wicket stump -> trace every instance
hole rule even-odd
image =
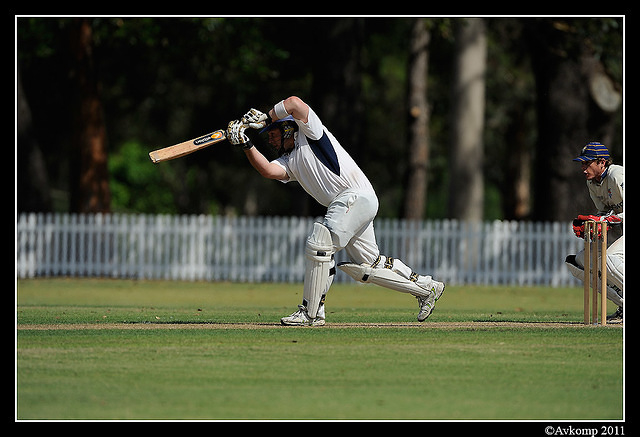
[[[600,281],[601,291],[600,295],[601,303],[601,325],[606,325],[606,290],[607,284],[606,261],[607,239],[607,224],[594,221],[586,221],[584,224],[584,324],[598,324],[597,319],[598,271],[598,240],[601,240],[600,255]],[[592,291],[592,298],[593,304],[591,314],[591,321],[589,318],[589,309],[590,305],[589,290],[591,285]],[[598,232],[598,224],[601,224],[601,233]]]

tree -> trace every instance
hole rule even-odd
[[[92,47],[92,28],[88,19],[78,19],[72,24],[70,35],[73,68],[72,68],[76,102],[74,108],[72,158],[71,163],[72,173],[74,180],[71,184],[71,209],[75,212],[108,212],[110,208],[110,193],[107,166],[106,131],[97,75],[94,66]]]
[[[192,18],[18,18],[16,32],[20,103],[28,102],[32,120],[18,112],[18,210],[88,211],[105,209],[110,198],[112,211],[187,213],[233,213],[271,215],[319,215],[323,210],[292,184],[268,184],[247,169],[245,157],[230,147],[211,148],[160,167],[152,166],[145,154],[153,148],[168,145],[224,125],[254,105],[260,109],[295,92],[308,101],[369,176],[380,199],[380,217],[464,217],[471,211],[479,218],[564,220],[572,214],[551,212],[578,198],[590,207],[582,178],[570,161],[586,141],[599,140],[610,146],[616,164],[622,159],[622,115],[619,106],[622,77],[622,20],[613,18],[484,18],[478,21],[459,18],[426,18],[428,41],[411,56],[408,44],[416,17]],[[39,182],[40,195],[51,197],[50,206],[33,204],[34,173],[48,180]],[[460,62],[473,52],[482,54],[464,73]],[[42,153],[27,157],[26,139],[35,142]],[[483,40],[488,40],[487,73],[484,78]],[[473,40],[472,30],[481,24],[482,29]],[[300,34],[314,35],[305,39],[291,37]],[[72,54],[69,36],[77,43]],[[409,78],[410,64],[418,75]],[[71,127],[69,114],[78,115]],[[259,148],[269,151],[254,135]],[[106,124],[109,128],[108,158]],[[481,97],[485,85],[487,102]]]
[[[462,19],[456,27],[456,37],[452,100],[452,116],[450,162],[449,201],[449,217],[472,221],[483,220],[484,187],[483,164],[483,142],[485,95],[485,78],[487,45],[485,25],[482,18]]]
[[[593,204],[586,192],[585,182],[578,166],[571,161],[589,141],[598,141],[611,145],[615,128],[614,117],[617,105],[598,104],[600,87],[589,86],[603,78],[608,79],[600,55],[596,49],[601,41],[595,40],[606,34],[601,27],[608,23],[600,20],[526,20],[526,27],[536,82],[538,135],[535,188],[534,219],[541,221],[570,220],[580,214],[593,212]]]
[[[37,141],[30,108],[23,90],[20,72],[18,70],[17,75],[17,167],[22,170],[16,175],[18,179],[18,211],[50,211],[52,207],[52,201],[49,191],[49,183],[48,174],[39,142]]]
[[[425,211],[428,181],[427,176],[429,153],[428,122],[429,118],[427,96],[428,49],[430,38],[425,19],[419,17],[414,23],[411,38],[408,81],[409,127],[408,181],[405,194],[404,217],[408,219],[423,219]]]

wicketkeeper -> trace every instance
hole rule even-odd
[[[585,176],[589,194],[595,205],[597,212],[591,215],[579,215],[573,222],[574,233],[580,238],[584,238],[584,221],[593,220],[599,222],[599,226],[608,226],[606,263],[607,275],[607,298],[617,305],[617,311],[612,315],[607,317],[607,321],[611,323],[622,323],[623,317],[624,248],[623,223],[624,173],[623,166],[612,164],[609,152],[605,145],[598,142],[591,142],[582,149],[581,154],[572,161],[580,162],[582,171]],[[580,280],[584,280],[589,273],[584,271],[584,249],[575,255],[568,255],[565,261],[571,273]],[[599,263],[591,268],[598,268]]]
[[[241,120],[232,121],[228,127],[228,138],[231,143],[242,147],[251,165],[265,178],[278,180],[284,183],[297,181],[309,195],[328,209],[322,223],[314,223],[313,230],[306,241],[305,250],[306,255],[303,296],[302,303],[294,313],[281,319],[282,325],[325,325],[325,299],[335,273],[334,254],[344,248],[352,262],[339,264],[339,268],[358,281],[375,284],[415,296],[419,304],[418,321],[427,320],[446,285],[429,276],[419,275],[398,259],[380,254],[376,241],[373,222],[378,210],[378,200],[372,185],[363,172],[334,136],[328,131],[314,111],[298,97],[293,96],[279,102],[265,114],[255,109],[248,111]],[[268,136],[268,142],[278,153],[279,157],[271,162],[253,145],[245,133],[246,126],[260,130]]]

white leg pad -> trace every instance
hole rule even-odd
[[[623,289],[624,273],[624,258],[614,254],[615,255],[607,255],[606,260],[607,272],[607,276],[608,282],[612,282],[615,287],[621,290]]]
[[[316,318],[318,310],[327,291],[332,281],[332,267],[334,266],[333,255],[333,245],[330,230],[321,223],[314,223],[313,231],[306,241],[305,252],[305,272],[303,296],[303,303],[307,310],[307,313],[310,318]]]
[[[387,288],[402,292],[409,293],[415,296],[429,296],[431,293],[427,283],[433,282],[430,276],[420,276],[414,273],[404,264],[397,264],[399,268],[406,267],[408,270],[408,277],[400,273],[394,268],[389,267],[391,264],[402,263],[398,260],[390,260],[391,262],[387,267],[381,266],[375,262],[373,266],[365,263],[361,264],[351,263],[342,263],[338,265],[340,269],[359,282],[375,284]],[[425,287],[418,285],[418,279],[425,283]]]
[[[389,269],[398,274],[405,279],[414,283],[425,290],[429,290],[432,288],[433,278],[428,275],[420,275],[416,273],[399,259],[386,256],[380,255],[378,259],[374,262],[373,267],[383,267]]]

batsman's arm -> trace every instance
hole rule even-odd
[[[279,180],[283,181],[289,179],[289,177],[285,170],[279,165],[269,161],[256,147],[253,147],[244,151],[252,166],[258,171],[260,175],[266,178],[271,179]]]
[[[306,123],[308,122],[309,108],[307,104],[299,98],[295,96],[291,96],[275,105],[268,113],[272,120],[277,120],[286,117],[287,115],[291,115],[296,119]]]

